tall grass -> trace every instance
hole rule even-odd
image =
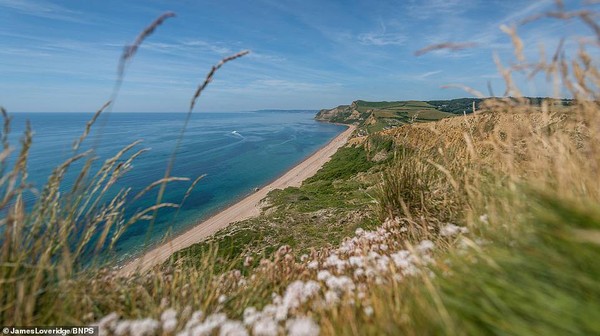
[[[140,220],[154,220],[159,210],[167,207],[178,208],[179,204],[161,202],[166,183],[190,179],[170,176],[172,165],[195,102],[220,67],[227,62],[246,55],[246,51],[225,58],[212,68],[204,81],[194,93],[186,121],[182,128],[180,140],[174,150],[164,178],[151,184],[133,198],[129,187],[115,190],[115,183],[132,168],[133,161],[148,149],[138,149],[140,141],[135,141],[104,161],[97,170],[92,168],[96,159],[93,148],[79,154],[80,145],[85,141],[98,118],[106,110],[111,109],[125,74],[127,64],[131,62],[141,44],[167,19],[176,15],[167,11],[143,30],[132,44],[125,47],[119,63],[115,88],[111,99],[98,110],[87,124],[81,136],[74,140],[72,156],[54,169],[33,205],[27,208],[23,201],[25,193],[37,193],[28,180],[27,165],[33,134],[28,121],[23,135],[19,152],[11,154],[15,150],[7,140],[12,122],[5,109],[1,108],[4,125],[2,132],[3,151],[0,155],[0,191],[2,195],[0,205],[3,215],[0,225],[2,247],[0,257],[0,325],[30,325],[52,323],[56,321],[80,321],[77,308],[80,303],[72,301],[74,279],[89,279],[89,275],[100,276],[107,271],[98,269],[107,262],[96,257],[111,250],[129,226]],[[159,197],[154,205],[126,217],[126,211],[137,198],[156,186],[160,186]],[[76,176],[74,184],[69,189],[63,184],[66,174]],[[78,161],[83,161],[78,171],[70,172]],[[191,184],[184,201],[201,177]],[[17,155],[11,167],[10,155]]]

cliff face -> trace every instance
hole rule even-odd
[[[370,112],[363,111],[359,111],[357,101],[356,101],[349,105],[341,105],[332,109],[324,109],[319,111],[315,117],[316,120],[348,124],[358,124],[362,123],[365,119],[369,117]]]

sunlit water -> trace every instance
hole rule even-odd
[[[295,112],[271,111],[266,112],[212,113],[197,113],[193,115],[178,152],[172,175],[194,179],[201,175],[206,174],[177,213],[175,209],[161,209],[150,232],[148,221],[139,222],[131,226],[118,242],[115,250],[119,258],[124,258],[142,250],[146,244],[156,243],[169,232],[175,234],[188,228],[195,223],[276,178],[317,150],[345,129],[341,126],[313,121],[315,111]],[[94,126],[90,135],[79,152],[92,148],[99,159],[95,167],[127,145],[140,138],[143,142],[134,149],[151,148],[134,162],[133,169],[119,179],[113,193],[124,187],[132,187],[131,195],[135,195],[156,180],[162,178],[182,127],[185,117],[184,113],[112,113],[99,119]],[[72,147],[73,141],[80,136],[91,114],[77,113],[21,113],[14,115],[11,138],[14,147],[23,133],[26,118],[30,120],[35,134],[29,162],[29,180],[40,190],[53,168],[73,154]],[[164,202],[180,203],[191,182],[175,182],[168,185]],[[157,188],[132,204],[127,216],[156,202]],[[81,164],[74,166],[64,183],[63,191],[72,185],[76,171],[81,168]],[[36,197],[33,193],[28,193],[26,199],[28,206],[32,205]]]

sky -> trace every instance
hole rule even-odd
[[[194,92],[212,65],[223,57],[245,49],[251,50],[251,54],[227,64],[219,71],[198,102],[196,111],[248,111],[262,109],[315,109],[330,108],[359,99],[372,101],[448,99],[469,96],[464,90],[442,86],[457,83],[472,87],[488,94],[488,83],[497,96],[506,90],[493,59],[494,52],[506,65],[514,61],[511,39],[498,28],[503,24],[510,25],[529,16],[554,8],[554,1],[496,0],[404,0],[320,1],[258,0],[254,1],[126,0],[0,0],[0,105],[13,112],[89,112],[97,110],[111,95],[116,78],[118,60],[125,45],[131,43],[143,28],[165,11],[174,11],[177,16],[166,21],[144,43],[129,66],[113,110],[127,112],[172,112],[185,111]],[[537,59],[541,45],[552,55],[561,37],[590,37],[593,32],[576,20],[544,19],[518,28],[526,47],[526,56]],[[474,47],[458,51],[439,50],[417,57],[414,51],[441,42],[474,42]],[[542,78],[528,82],[518,77],[517,82],[527,96],[549,96],[548,84]],[[582,7],[583,1],[564,1],[568,9]],[[576,50],[577,42],[567,42],[565,50]]]

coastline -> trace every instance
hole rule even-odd
[[[172,238],[168,242],[155,246],[138,257],[124,264],[117,273],[121,276],[129,276],[136,271],[144,272],[156,265],[164,263],[173,253],[200,242],[233,223],[260,215],[260,202],[267,196],[268,192],[274,189],[283,189],[291,186],[298,187],[306,179],[314,175],[330,158],[338,149],[347,143],[356,126],[343,124],[349,127],[330,141],[320,149],[292,168],[278,178],[237,202],[213,215],[207,219],[197,223],[191,228]]]

